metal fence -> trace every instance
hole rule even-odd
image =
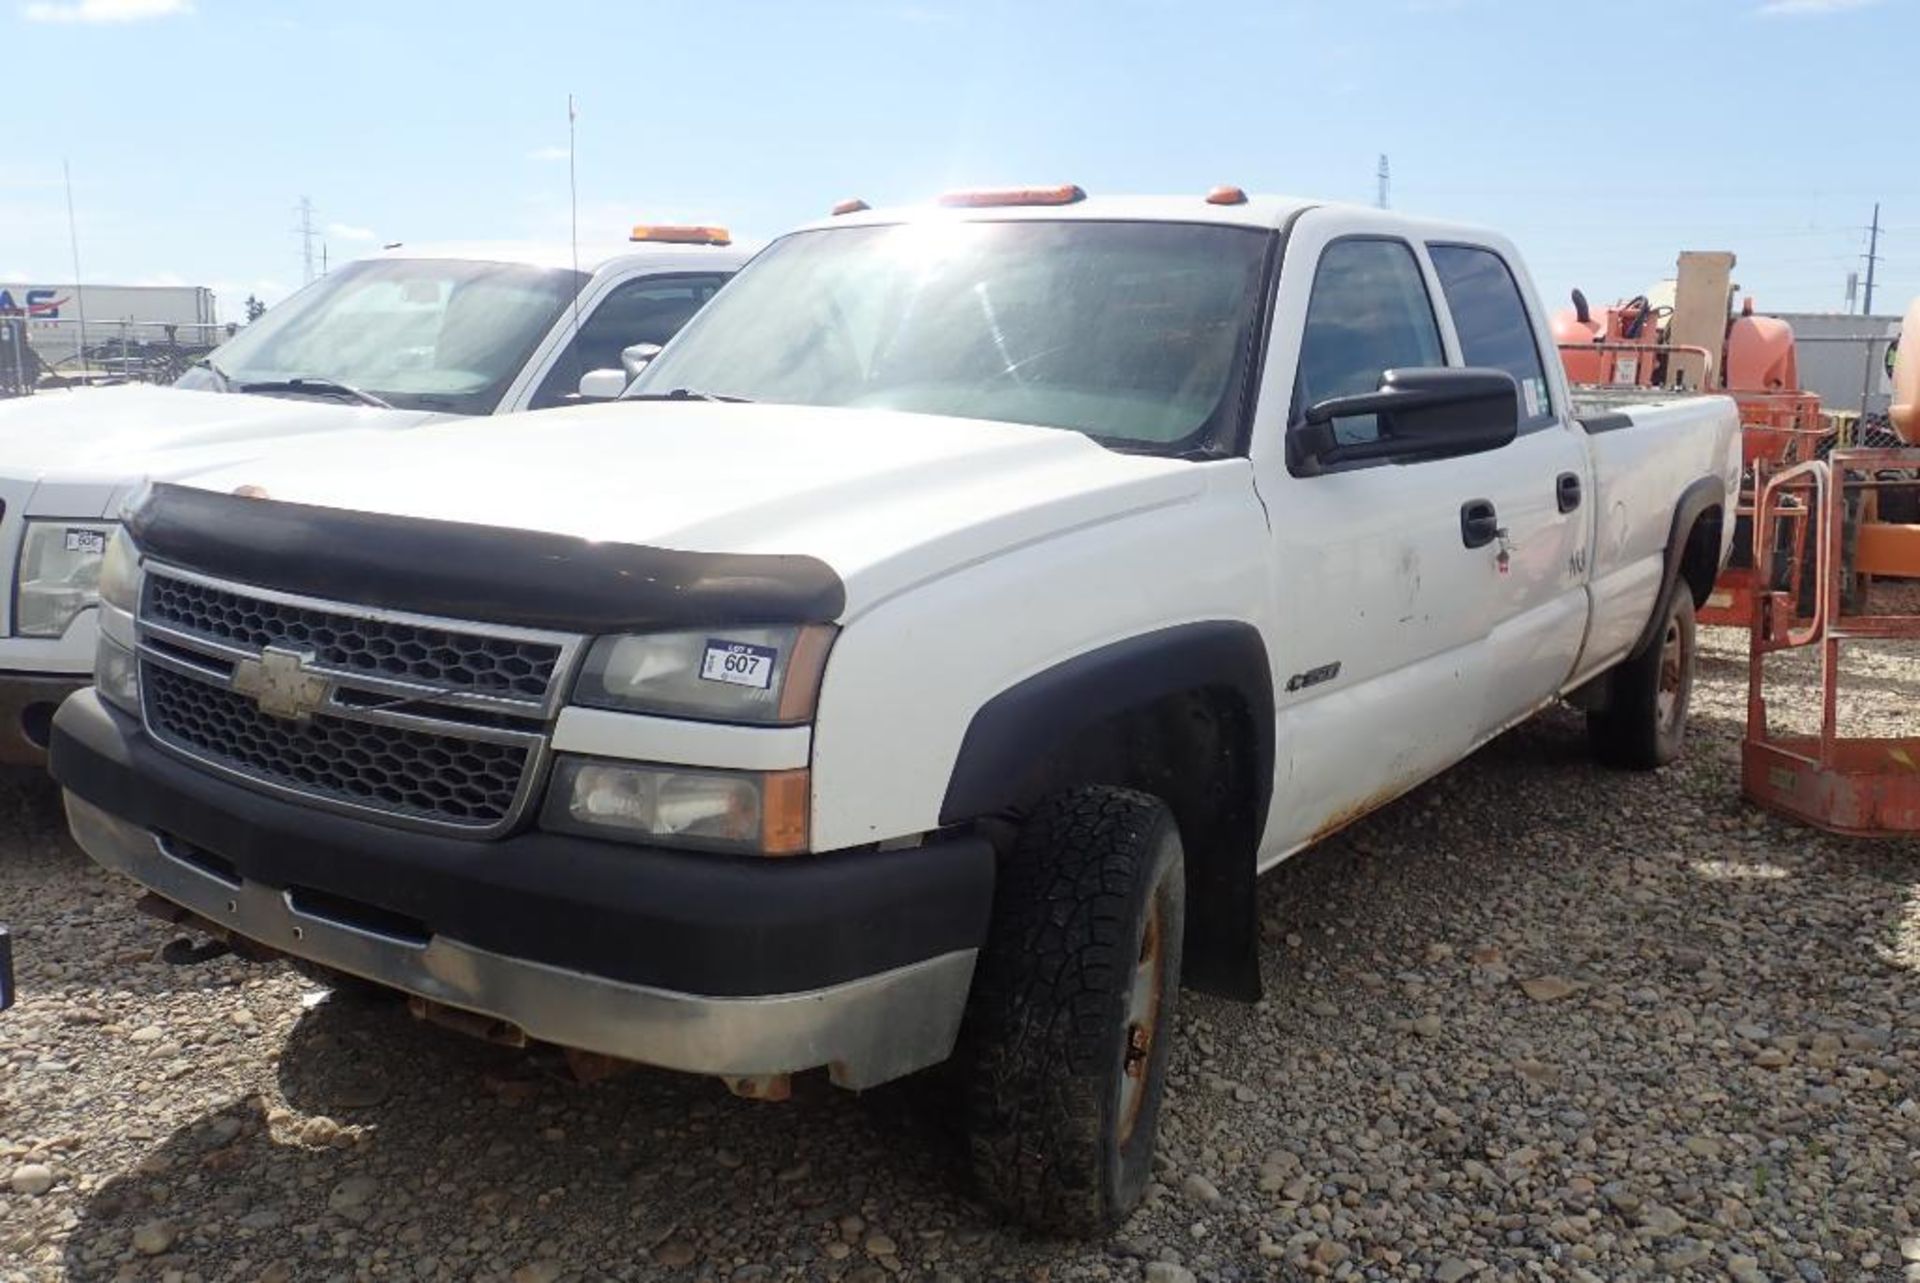
[[[95,383],[139,382],[166,383],[178,378],[193,363],[223,343],[241,328],[236,323],[184,323],[110,319],[47,319],[0,315],[0,395],[21,396],[38,390]]]

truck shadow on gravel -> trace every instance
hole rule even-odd
[[[66,1246],[70,1278],[108,1278],[131,1260],[145,1279],[175,1269],[212,1269],[208,1277],[324,1278],[348,1271],[377,1246],[430,1266],[419,1278],[497,1276],[553,1259],[572,1277],[648,1277],[663,1271],[727,1279],[743,1264],[766,1264],[773,1278],[909,1260],[922,1270],[982,1242],[992,1222],[957,1189],[958,1140],[938,1109],[940,1082],[927,1075],[855,1097],[815,1077],[797,1081],[791,1102],[737,1100],[715,1081],[642,1068],[583,1085],[554,1052],[496,1047],[414,1020],[400,1002],[335,995],[304,1010],[278,1048],[277,1092],[228,1101],[180,1128],[90,1197]],[[158,1254],[144,1256],[133,1236],[158,1220],[169,1228],[149,1236]]]

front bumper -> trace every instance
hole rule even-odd
[[[52,717],[55,711],[68,696],[90,685],[91,678],[18,673],[0,673],[0,765],[42,765],[46,762]]]
[[[943,1060],[953,1047],[991,901],[994,859],[985,839],[961,837],[898,853],[852,853],[773,860],[698,855],[533,832],[485,843],[410,833],[285,802],[211,778],[155,748],[136,723],[89,692],[68,702],[56,718],[51,769],[66,791],[75,838],[97,860],[210,921],[275,949],[517,1026],[533,1038],[669,1068],[729,1077],[753,1077],[826,1067],[841,1086],[866,1088]]]

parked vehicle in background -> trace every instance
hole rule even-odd
[[[0,557],[13,591],[0,594],[0,762],[42,762],[51,716],[61,699],[87,682],[95,649],[94,608],[100,563],[119,507],[145,481],[255,457],[287,438],[352,430],[402,430],[441,418],[541,409],[619,394],[643,360],[678,329],[748,257],[720,228],[642,228],[629,243],[576,253],[566,246],[478,245],[393,249],[342,267],[271,310],[171,387],[137,386],[85,390],[0,403]]]
[[[1005,1213],[1050,1230],[1093,1231],[1127,1213],[1147,1185],[1179,988],[1258,996],[1256,875],[1426,779],[1558,697],[1586,708],[1596,752],[1622,767],[1655,768],[1681,752],[1693,666],[1693,616],[1726,556],[1740,461],[1737,417],[1724,397],[1632,406],[1581,419],[1523,267],[1501,236],[1388,212],[1241,194],[1093,201],[1070,187],[956,194],[932,210],[850,213],[779,239],[652,361],[620,406],[396,435],[348,459],[311,447],[153,487],[114,539],[104,572],[99,682],[55,718],[53,761],[79,844],[205,929],[410,994],[421,1014],[724,1079],[741,1094],[776,1098],[805,1070],[863,1089],[958,1056],[979,1187]]]

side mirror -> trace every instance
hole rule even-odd
[[[662,345],[653,343],[638,343],[622,349],[621,362],[629,379],[636,377],[662,349]]]
[[[1519,390],[1515,379],[1504,371],[1482,368],[1424,368],[1385,371],[1376,392],[1327,399],[1310,407],[1289,437],[1290,461],[1326,467],[1354,461],[1385,458],[1413,459],[1465,454],[1500,448],[1516,438],[1519,424]],[[1377,439],[1343,444],[1333,429],[1337,420],[1374,415],[1378,428]]]
[[[629,377],[623,370],[609,369],[587,371],[580,379],[578,393],[581,400],[617,400],[625,391],[630,381]]]

